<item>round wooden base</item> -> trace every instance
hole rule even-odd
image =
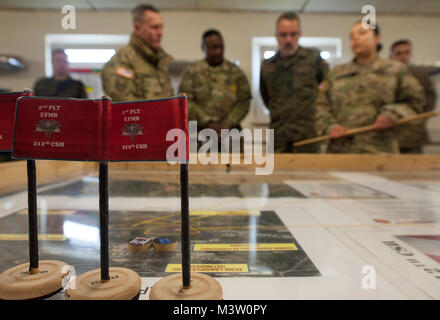
[[[207,275],[199,273],[191,273],[191,284],[190,288],[182,288],[182,274],[173,274],[162,279],[155,283],[150,292],[150,300],[222,300],[222,288],[218,281]]]
[[[128,251],[133,252],[143,252],[147,251],[151,248],[153,244],[153,240],[152,238],[148,238],[136,237],[136,238],[128,242]]]
[[[168,251],[172,251],[176,249],[177,245],[177,241],[175,238],[163,237],[158,237],[160,238],[156,238],[153,242],[154,249],[157,251],[161,251],[165,252]]]
[[[141,279],[139,275],[132,270],[125,268],[113,267],[109,269],[110,280],[106,281],[101,281],[101,270],[99,269],[93,270],[85,273],[76,278],[75,284],[66,290],[66,300],[132,300],[137,296],[141,288]]]
[[[16,266],[6,270],[0,274],[0,299],[7,300],[23,300],[38,299],[50,296],[63,288],[64,277],[70,273],[70,268],[66,263],[54,260],[41,260],[39,263],[39,268],[30,273],[29,268],[29,263]]]

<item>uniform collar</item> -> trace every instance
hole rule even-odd
[[[351,74],[357,74],[365,70],[376,72],[382,68],[383,64],[383,60],[378,57],[372,62],[368,64],[358,64],[355,62],[355,58],[354,58],[349,62],[341,73],[338,74],[341,76]]]
[[[383,60],[378,57],[372,62],[367,64],[358,64],[355,62],[355,58],[353,58],[350,64],[353,69],[354,70],[373,69],[371,70],[376,71],[381,68],[383,64]]]
[[[217,71],[223,71],[228,69],[227,61],[224,57],[222,64],[219,65],[214,67],[209,64],[206,59],[204,59],[202,60],[205,67],[209,68],[210,70]]]
[[[278,63],[282,63],[285,68],[286,66],[286,68],[290,66],[296,61],[303,58],[307,57],[307,55],[308,55],[306,51],[303,47],[299,46],[297,50],[293,55],[286,58],[285,59],[281,58],[279,50],[274,57],[274,61],[278,61]]]
[[[132,46],[140,53],[151,63],[155,65],[162,64],[167,64],[172,61],[172,57],[168,54],[160,47],[156,52],[151,49],[134,31],[131,35],[129,44]]]

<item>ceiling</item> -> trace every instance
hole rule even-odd
[[[65,5],[72,5],[79,10],[128,10],[141,3],[148,3],[153,5],[162,10],[225,10],[280,11],[291,10],[303,13],[359,13],[364,5],[371,5],[375,7],[377,13],[386,14],[440,14],[440,0],[0,0],[0,9],[7,9],[18,10],[22,9],[35,10],[60,10]]]

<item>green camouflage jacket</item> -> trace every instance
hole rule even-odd
[[[407,125],[403,125],[399,127],[399,146],[405,148],[418,148],[423,147],[423,145],[429,142],[428,135],[426,129],[426,120],[420,120]],[[426,103],[423,107],[422,112],[427,112],[433,110],[435,106],[436,94],[432,82],[429,77],[429,75],[419,68],[414,66],[410,66],[409,69],[411,73],[419,82],[424,90],[425,95],[426,99]]]
[[[102,71],[102,79],[104,90],[114,101],[127,101],[151,99],[170,97],[174,95],[168,70],[168,65],[172,59],[162,48],[155,52],[147,46],[140,37],[133,33],[131,36],[129,44],[119,49],[118,51],[104,67]]]
[[[251,96],[248,80],[242,70],[237,66],[226,60],[219,66],[214,67],[210,66],[206,60],[201,60],[185,68],[180,86],[179,91],[188,95],[189,120],[196,120],[201,127],[205,127],[210,121],[214,122],[221,123],[227,127],[237,127],[248,112]]]
[[[314,125],[314,113],[315,115],[314,103],[318,93],[318,86],[325,78],[328,71],[328,66],[326,62],[321,59],[319,51],[312,49],[299,47],[298,51],[293,56],[283,60],[278,53],[270,59],[263,61],[260,76],[260,92],[264,102],[271,113],[271,128],[275,129],[275,144],[277,152],[286,152],[283,147],[284,143],[290,144],[296,141],[316,136]],[[280,149],[276,146],[281,144]]]
[[[417,80],[411,75],[407,67],[399,62],[389,60],[377,59],[373,62],[365,65],[360,65],[353,62],[335,67],[329,74],[327,79],[322,85],[316,104],[316,127],[318,135],[328,134],[334,126],[341,125],[350,129],[373,124],[378,116],[385,116],[395,121],[399,118],[411,115],[421,111],[425,101],[423,91]],[[388,130],[370,132],[334,140],[329,143],[327,152],[334,153],[399,153],[396,127]]]

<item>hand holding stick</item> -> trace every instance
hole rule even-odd
[[[345,130],[345,133],[340,135],[334,136],[326,135],[313,138],[309,139],[302,140],[294,143],[292,146],[297,147],[308,144],[326,141],[331,139],[335,139],[345,137],[356,134],[368,132],[373,131],[378,129],[378,125],[374,124],[373,125],[369,125],[353,129]],[[439,113],[432,111],[431,112],[427,112],[414,115],[399,119],[393,125],[398,125],[407,123],[413,121],[427,118],[437,116]]]

